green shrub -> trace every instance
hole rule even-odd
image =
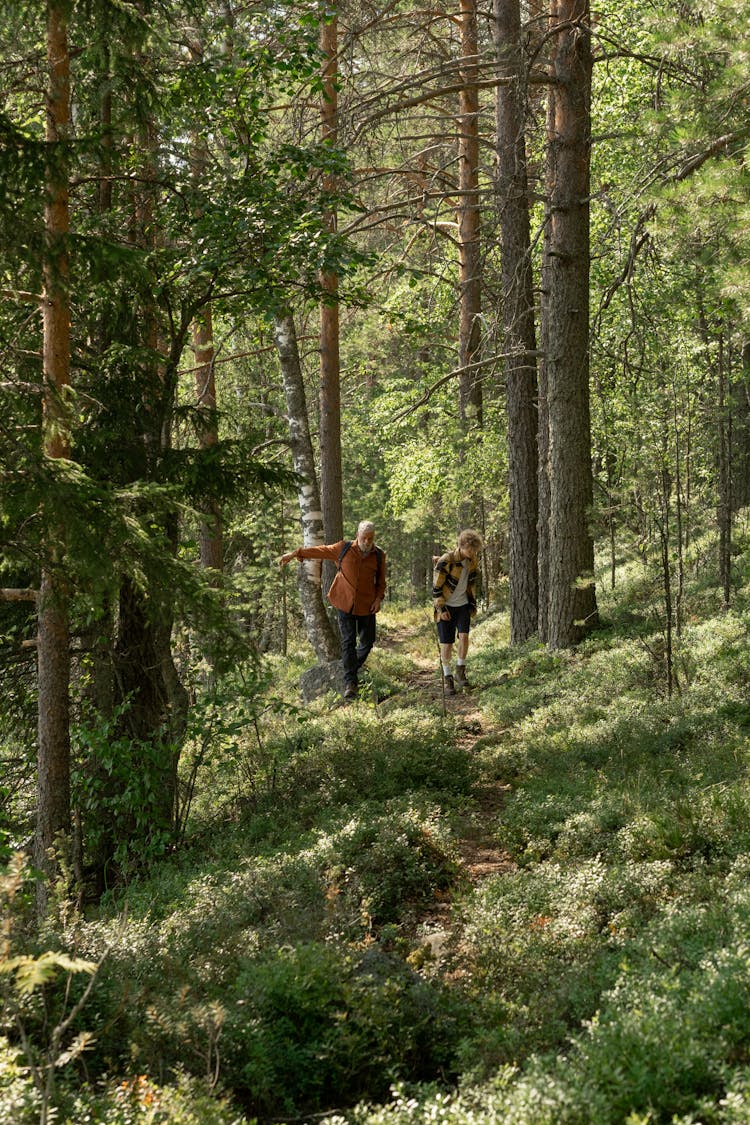
[[[438,893],[447,889],[456,876],[457,868],[450,844],[436,809],[427,815],[403,800],[392,800],[382,806],[362,805],[351,819],[331,835],[329,865],[326,874],[327,887],[335,894],[341,894],[375,925],[398,921],[413,907],[433,901]]]
[[[129,702],[120,706],[110,719],[92,716],[71,731],[73,763],[71,773],[71,797],[82,818],[85,853],[97,863],[114,864],[119,877],[126,880],[137,872],[147,870],[152,863],[163,856],[172,838],[169,805],[164,803],[165,765],[176,753],[175,747],[159,737],[149,741],[134,739],[120,732],[130,706]]]
[[[485,1077],[493,1066],[560,1045],[597,1008],[602,990],[614,983],[628,932],[642,922],[637,908],[648,914],[651,897],[662,889],[670,870],[612,871],[598,859],[571,867],[549,864],[487,880],[464,905],[463,946],[471,973],[473,990],[481,1006],[489,999],[503,1015],[503,1026],[498,1025],[471,1045],[471,1074]]]
[[[387,1095],[390,1084],[400,1078],[412,1082],[453,1076],[456,1046],[468,1014],[451,991],[423,979],[400,960],[373,946],[360,951],[333,945],[316,944],[277,951],[248,964],[236,981],[223,1030],[224,1074],[253,1113],[269,1116],[312,1114],[332,1105],[353,1104],[359,1099],[380,1100]]]
[[[35,1125],[39,1120],[42,1099],[34,1084],[28,1067],[24,1061],[22,1053],[18,1048],[12,1047],[4,1037],[0,1037],[0,1122],[9,1125]]]
[[[205,1084],[179,1074],[174,1085],[158,1085],[144,1074],[119,1081],[109,1081],[97,1089],[86,1086],[70,1098],[56,1119],[63,1125],[243,1125],[246,1121],[226,1099],[213,1095]]]
[[[604,996],[601,1010],[589,1026],[587,1035],[576,1038],[572,1072],[589,1087],[596,1087],[607,1114],[597,1119],[601,1124],[621,1122],[629,1111],[651,1112],[656,1120],[669,1121],[676,1115],[688,1113],[702,1097],[720,1098],[731,1060],[746,1059],[750,1046],[750,960],[744,940],[724,949],[710,950],[693,962],[674,960],[671,970],[658,962],[644,965],[641,971],[623,973],[613,990]],[[712,946],[714,936],[695,910],[683,920],[682,930],[700,934]],[[685,947],[660,949],[661,959],[690,956]]]
[[[355,717],[349,712],[328,720],[324,726],[312,722],[306,732],[307,745],[295,750],[279,772],[276,796],[298,808],[302,807],[309,818],[322,807],[338,804],[352,806],[363,800],[384,801],[417,790],[461,797],[469,791],[475,776],[470,756],[455,744],[451,730],[438,716],[411,710],[390,712],[383,720],[360,710]]]
[[[495,625],[474,638],[478,679],[488,685],[478,701],[489,721],[470,750],[451,720],[420,707],[318,710],[270,715],[261,729],[239,726],[213,764],[231,764],[229,781],[215,770],[222,815],[203,805],[209,833],[161,865],[151,880],[128,889],[128,919],[81,924],[85,953],[97,961],[110,949],[84,1013],[95,1039],[85,1056],[88,1074],[103,1086],[79,1090],[78,1117],[127,1125],[140,1089],[167,1121],[188,1110],[173,1088],[127,1078],[120,1094],[108,1075],[217,1074],[249,1114],[308,1120],[336,1104],[361,1123],[441,1122],[468,1125],[750,1125],[746,1071],[750,1053],[750,798],[747,688],[750,681],[745,624],[730,614],[713,622],[686,625],[677,656],[681,693],[667,700],[645,622],[639,638],[600,633],[571,653],[549,653],[530,643],[512,652]],[[481,826],[488,846],[505,847],[515,865],[456,894],[459,870],[450,826],[459,819]],[[386,950],[409,948],[409,934],[453,891],[450,952],[422,975]],[[194,1109],[202,1122],[224,1125],[223,1109],[198,1083]],[[486,818],[474,783],[504,794]]]
[[[642,1125],[734,1122],[745,1120],[746,1065],[750,1052],[750,956],[747,943],[750,919],[750,898],[742,871],[728,896],[711,895],[712,904],[663,899],[666,905],[624,950],[611,987],[601,989],[598,1009],[562,1050],[530,1058],[522,1070],[503,1070],[501,1083],[486,1083],[477,1095],[484,1107],[480,1120],[499,1120],[505,1125]],[[468,1108],[472,1099],[465,1097],[454,1102],[443,1118],[448,1122],[472,1121]],[[430,1120],[434,1104],[428,1100],[413,1120]],[[738,1117],[732,1117],[730,1107],[737,1107]]]
[[[109,950],[97,988],[87,1008],[87,1024],[97,1039],[92,1070],[122,1066],[131,1052],[146,1071],[183,1064],[192,1072],[201,1074],[213,1035],[220,1034],[226,995],[249,962],[277,945],[299,946],[326,939],[370,940],[371,933],[389,922],[399,925],[420,905],[429,904],[449,885],[456,872],[450,836],[436,806],[426,803],[424,809],[406,797],[385,804],[369,803],[348,814],[330,813],[331,826],[299,837],[296,848],[247,859],[235,868],[195,873],[194,878],[174,885],[165,880],[159,916],[130,917],[125,928],[119,922],[94,924],[86,928],[87,942],[95,957]]]

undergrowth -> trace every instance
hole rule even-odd
[[[429,623],[390,610],[384,622],[390,648],[372,652],[371,675],[379,690],[347,709],[326,698],[301,709],[290,669],[276,669],[275,698],[258,722],[237,723],[229,688],[195,794],[183,846],[145,876],[113,890],[95,914],[67,917],[32,941],[18,900],[11,907],[1,970],[5,1002],[0,1045],[0,1121],[37,1122],[45,1093],[33,1079],[42,1063],[55,1071],[54,1103],[59,1122],[211,1122],[327,1119],[330,1123],[501,1122],[505,1125],[690,1125],[750,1123],[750,651],[745,606],[716,616],[703,605],[701,590],[675,644],[673,693],[666,686],[662,639],[634,577],[638,622],[627,617],[627,583],[602,604],[603,626],[575,651],[553,653],[534,643],[510,649],[505,616],[491,613],[476,623],[470,652],[482,723],[472,744],[460,708],[445,716],[435,700],[400,706],[412,651],[430,659]],[[476,818],[504,862],[500,873],[470,882],[461,868],[461,834]],[[54,947],[58,972],[20,994],[17,958],[40,959]],[[481,797],[495,782],[506,794],[501,807],[482,808]],[[396,650],[401,625],[411,639]],[[76,965],[98,966],[93,980]],[[64,1026],[53,1051],[51,1031]]]

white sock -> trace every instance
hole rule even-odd
[[[458,658],[457,661],[457,666],[462,667],[466,665],[466,660],[464,659]]]
[[[443,673],[446,676],[451,674],[451,665],[443,663],[442,665]]]

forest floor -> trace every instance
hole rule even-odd
[[[456,723],[456,744],[470,753],[487,740],[494,741],[502,735],[482,709],[481,689],[473,688],[448,696],[444,693],[437,648],[433,660],[420,655],[414,642],[422,631],[415,628],[405,630],[397,636],[387,634],[379,639],[380,646],[408,656],[413,666],[404,679],[404,695],[417,695],[442,711],[443,715],[453,717]],[[455,886],[462,891],[468,885],[476,887],[484,880],[514,869],[515,865],[508,853],[498,846],[493,832],[510,786],[497,780],[485,780],[474,788],[472,807],[460,821],[455,842],[460,859],[460,872]],[[432,905],[417,921],[423,936],[423,945],[439,957],[446,945],[458,937],[452,930],[452,895],[448,894],[445,899]]]
[[[190,1098],[208,1072],[213,1099],[200,1125],[277,1122],[377,1125],[575,1122],[579,1125],[661,1122],[750,1123],[750,961],[750,724],[747,602],[735,612],[704,612],[697,595],[677,653],[681,692],[670,697],[663,666],[655,661],[661,633],[632,634],[610,618],[576,651],[551,652],[537,643],[510,649],[505,617],[488,613],[473,628],[468,667],[474,690],[444,698],[434,623],[422,609],[389,610],[378,624],[378,641],[360,699],[343,707],[330,691],[300,707],[300,678],[311,658],[304,648],[276,661],[270,702],[225,692],[215,743],[205,763],[189,841],[104,901],[95,916],[77,922],[70,955],[103,965],[82,1017],[84,1032],[95,1028],[86,1062],[108,1078],[100,1093],[85,1090],[71,1065],[67,1093],[104,1106],[60,1121],[122,1121],[122,1098],[129,1090],[171,1104],[184,1093],[170,1076],[178,1065],[191,1076]],[[165,1111],[161,1119],[198,1125],[199,1117]],[[37,1117],[5,1117],[0,1081],[0,1119],[31,1125]]]

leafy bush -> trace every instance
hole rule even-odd
[[[96,1034],[96,1055],[108,1065],[123,1065],[128,1053],[134,1053],[145,1070],[182,1064],[195,1073],[202,1073],[217,1035],[224,1052],[232,1035],[239,1035],[242,1015],[252,1018],[245,1001],[229,1026],[225,1019],[226,997],[249,962],[279,945],[302,946],[321,940],[371,941],[371,933],[389,921],[400,924],[420,904],[429,903],[450,883],[455,870],[449,833],[435,806],[402,798],[385,804],[367,803],[349,815],[330,814],[331,825],[298,837],[295,847],[246,860],[237,869],[204,871],[172,887],[172,897],[168,899],[164,881],[160,917],[130,918],[124,930],[118,922],[89,925],[86,935],[94,956],[109,950],[98,987],[87,1009],[87,1025]],[[131,909],[140,899],[131,891]]]
[[[64,1125],[243,1125],[245,1118],[238,1116],[236,1106],[231,1106],[226,1099],[213,1095],[204,1084],[180,1074],[175,1084],[161,1086],[142,1074],[120,1081],[106,1083],[103,1088],[95,1089],[85,1086],[65,1104],[58,1119]]]
[[[33,1082],[29,1068],[24,1062],[22,1052],[16,1047],[12,1047],[6,1038],[0,1037],[0,1122],[16,1125],[35,1125],[39,1120],[42,1099]]]
[[[126,703],[118,707],[111,718],[91,717],[71,731],[74,763],[71,774],[72,799],[82,815],[86,854],[99,862],[114,861],[119,875],[127,880],[134,872],[146,870],[151,863],[162,856],[171,840],[172,829],[163,794],[164,765],[176,752],[175,747],[159,739],[151,741],[136,740],[121,733],[120,729],[130,704]]]
[[[329,893],[341,894],[375,925],[396,921],[405,916],[409,908],[432,901],[440,891],[445,891],[456,876],[457,868],[445,830],[435,809],[428,816],[407,802],[394,800],[385,803],[382,811],[372,806],[361,806],[356,815],[331,836],[329,865],[326,876]]]
[[[610,869],[598,859],[570,867],[549,863],[486,881],[464,908],[466,914],[462,947],[471,971],[472,987],[478,1002],[502,1013],[502,1021],[467,1047],[465,1070],[484,1078],[493,1067],[557,1045],[596,1011],[602,991],[615,982],[623,946],[653,912],[655,899],[670,885],[671,871],[668,865]]]
[[[307,729],[307,746],[290,756],[279,775],[276,797],[307,809],[308,817],[322,806],[338,804],[351,806],[363,800],[386,801],[413,789],[459,797],[469,792],[474,776],[471,760],[465,751],[455,745],[450,727],[442,723],[438,716],[413,710],[393,710],[381,720],[370,712],[362,714],[361,708],[356,716],[345,712],[343,717],[329,720],[324,725],[312,721]]]
[[[420,1081],[439,1076],[449,1079],[454,1072],[455,1049],[468,1014],[451,991],[423,979],[402,962],[373,946],[360,951],[333,945],[315,944],[277,951],[248,964],[236,981],[224,1027],[225,1079],[230,1075],[253,1113],[272,1116],[313,1113],[332,1104],[352,1104],[362,1097],[375,1100],[386,1097],[390,1083],[396,1080]]]

